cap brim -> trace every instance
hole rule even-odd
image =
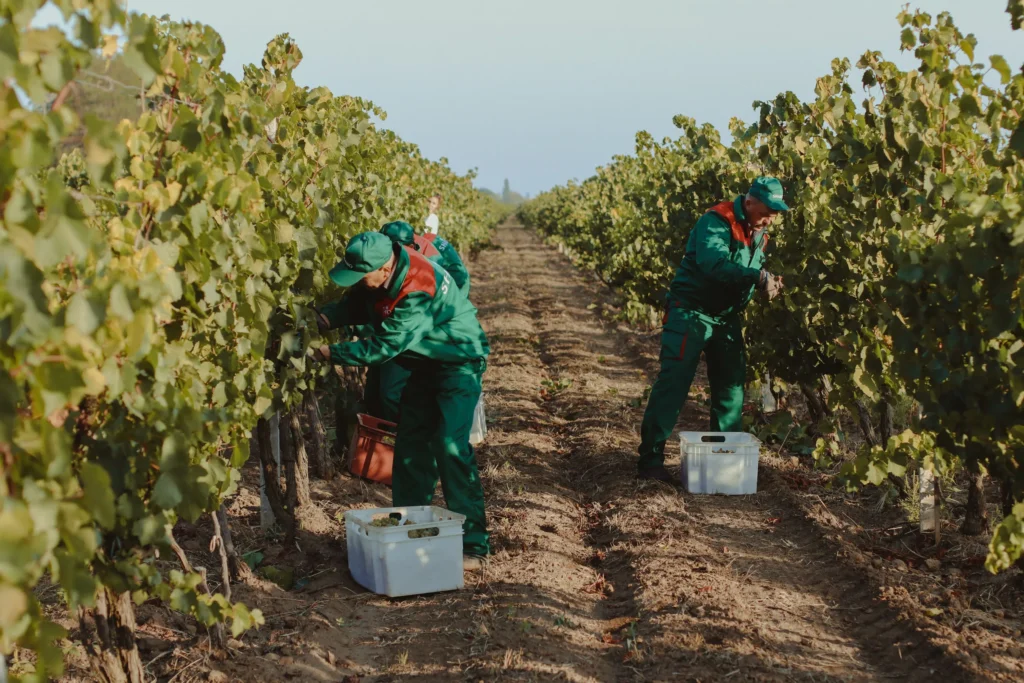
[[[784,201],[780,200],[761,200],[770,210],[778,212],[786,212],[790,210],[790,208]]]
[[[353,286],[363,279],[367,273],[358,272],[347,268],[341,265],[337,265],[329,273],[331,280],[337,285],[341,287],[349,287]]]

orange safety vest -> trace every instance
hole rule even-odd
[[[427,234],[423,235],[414,235],[414,243],[417,250],[425,257],[429,259],[440,257],[440,253],[433,244],[433,234]]]
[[[709,211],[715,213],[726,220],[730,224],[732,237],[737,241],[747,247],[753,246],[754,231],[750,228],[742,224],[736,219],[734,203],[729,201],[725,201],[711,207]],[[761,250],[765,251],[768,239],[768,234],[765,234],[761,246]]]

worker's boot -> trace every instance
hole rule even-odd
[[[488,564],[488,558],[484,556],[467,554],[464,557],[464,571],[473,572],[482,571]]]
[[[653,480],[671,484],[675,484],[675,479],[662,464],[654,467],[643,468],[638,471],[638,478],[642,480]]]

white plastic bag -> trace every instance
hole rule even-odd
[[[475,446],[482,442],[486,436],[487,431],[484,404],[484,397],[482,391],[474,411],[474,415],[469,440],[471,445]]]
[[[762,382],[760,396],[762,406],[762,410],[766,413],[771,413],[778,410],[778,404],[776,399],[771,390],[771,378],[766,374],[765,378]]]

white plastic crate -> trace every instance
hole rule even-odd
[[[743,495],[756,493],[760,445],[760,441],[751,434],[731,432],[680,432],[682,457],[681,470],[682,484],[688,492],[696,494],[712,494]]]
[[[460,589],[464,586],[463,565],[463,524],[466,517],[435,506],[416,506],[345,511],[349,571],[359,584],[376,593],[394,597]],[[375,519],[388,516],[392,513],[401,514],[399,526],[376,527],[369,524]],[[414,538],[410,537],[411,531],[437,528],[437,535]]]

